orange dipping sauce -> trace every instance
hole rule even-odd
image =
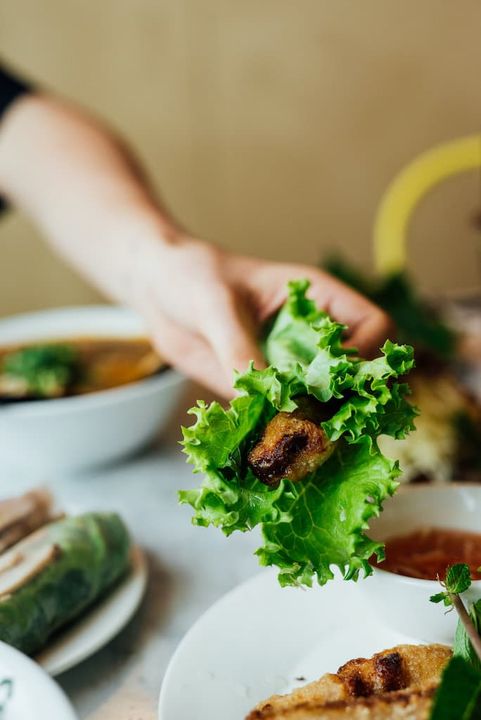
[[[386,559],[381,563],[371,562],[375,567],[401,575],[415,578],[433,580],[444,579],[447,567],[459,563],[465,563],[470,567],[472,580],[481,580],[481,574],[477,571],[481,564],[481,534],[478,533],[438,528],[429,528],[415,531],[406,535],[392,537],[386,541]]]

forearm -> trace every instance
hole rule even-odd
[[[80,271],[113,299],[129,305],[143,315],[155,344],[165,358],[188,374],[227,396],[232,394],[232,369],[244,370],[252,359],[258,369],[263,366],[263,358],[258,346],[258,336],[264,323],[284,301],[287,281],[297,278],[308,278],[312,284],[312,295],[318,304],[351,329],[349,341],[367,354],[385,338],[389,319],[367,300],[318,269],[305,266],[264,261],[232,254],[183,232],[156,199],[126,150],[109,131],[80,111],[48,97],[26,96],[16,101],[6,113],[0,127],[0,192],[30,215],[53,245]]]
[[[140,266],[147,267],[154,261],[158,265],[158,255],[181,234],[176,224],[156,198],[126,149],[109,131],[80,111],[47,96],[35,95],[24,97],[12,106],[0,126],[0,192],[27,213],[40,227],[57,250],[90,280],[113,299],[139,306],[143,289],[136,284],[136,279],[146,275],[135,270]]]

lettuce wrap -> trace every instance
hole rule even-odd
[[[384,546],[365,535],[370,518],[379,515],[383,501],[395,492],[400,471],[398,464],[384,456],[377,445],[377,437],[383,433],[401,439],[412,429],[416,410],[407,402],[408,386],[397,379],[413,367],[413,348],[386,341],[377,359],[365,361],[341,344],[346,327],[332,320],[307,297],[309,282],[300,280],[289,283],[287,300],[275,319],[264,341],[264,352],[270,366],[258,371],[251,365],[245,373],[235,373],[234,386],[238,394],[226,409],[217,402],[207,405],[201,401],[189,411],[197,418],[192,426],[183,428],[184,451],[195,472],[205,476],[200,487],[180,492],[180,502],[190,504],[194,510],[193,523],[200,526],[215,525],[227,535],[261,526],[263,542],[257,553],[261,565],[278,567],[280,585],[311,585],[315,577],[322,586],[333,577],[333,568],[338,566],[345,579],[357,579],[361,570],[370,575],[369,558],[374,554],[382,560]],[[281,479],[269,485],[254,474],[249,459],[273,418],[281,416],[287,420],[299,411],[306,399],[315,404],[322,417],[318,424],[330,445],[319,465],[300,480]]]

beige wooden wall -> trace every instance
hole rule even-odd
[[[368,267],[373,214],[385,185],[401,166],[431,144],[478,130],[481,124],[481,2],[475,0],[81,0],[0,0],[0,53],[24,72],[108,118],[134,143],[176,213],[197,233],[232,248],[273,257],[314,262],[329,248],[337,247]],[[481,204],[481,183],[475,174],[446,184],[420,208],[412,234],[411,262],[427,290],[455,289],[478,284],[480,263],[471,217]],[[96,295],[52,256],[27,221],[14,213],[0,225],[0,314],[36,307],[94,300]]]

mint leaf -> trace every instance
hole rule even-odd
[[[461,594],[470,588],[472,580],[469,566],[463,563],[459,563],[447,568],[445,581],[440,583],[446,590],[430,597],[430,602],[437,603],[443,602],[446,607],[453,606],[453,596]]]
[[[481,674],[474,669],[463,657],[454,656],[447,665],[442,676],[441,683],[436,693],[430,715],[430,720],[480,720],[481,716]]]
[[[481,674],[481,660],[478,656],[473,647],[464,626],[460,620],[457,626],[453,648],[453,654],[462,658],[468,662],[476,670]],[[481,600],[479,600],[470,607],[469,614],[472,622],[478,634],[481,634]]]
[[[450,606],[452,605],[452,601],[449,596],[446,592],[440,592],[430,597],[430,601],[434,603],[439,603],[443,602],[445,606]]]
[[[456,718],[462,720],[481,720],[481,657],[475,647],[481,627],[481,600],[474,604],[469,611],[469,619],[465,607],[459,595],[467,590],[471,584],[470,568],[465,564],[461,563],[448,567],[444,584],[446,591],[431,597],[431,602],[444,602],[445,606],[454,605],[459,615],[453,650],[453,657],[444,672],[435,698],[430,716],[431,720],[449,720]]]
[[[471,577],[470,570],[467,564],[461,563],[449,567],[447,570],[445,582],[446,592],[453,594],[461,594],[467,590],[468,590],[471,585]]]

